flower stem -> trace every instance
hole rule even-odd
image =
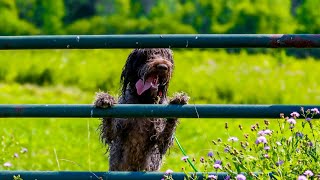
[[[176,142],[179,148],[184,156],[188,156],[187,155],[179,142],[176,136],[174,136]],[[198,171],[191,161],[190,161],[188,157],[187,160],[188,162],[195,172],[199,172]]]

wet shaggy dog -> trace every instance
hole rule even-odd
[[[158,171],[161,165],[162,159],[168,149],[173,143],[173,136],[178,122],[177,118],[103,118],[100,128],[102,141],[107,144],[110,155],[109,160],[109,171]],[[167,91],[174,67],[173,54],[170,49],[135,49],[129,55],[121,75],[122,91],[118,103],[121,104],[187,104],[189,97],[184,93],[176,93],[171,100],[167,100]],[[107,93],[98,92],[94,104],[97,108],[107,108],[116,103],[115,99]]]

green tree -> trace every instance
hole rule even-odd
[[[97,15],[97,9],[96,7],[98,2],[106,1],[104,0],[64,0],[65,6],[65,11],[66,11],[64,19],[64,23],[69,24],[70,24],[75,21],[81,19],[90,18]],[[110,1],[112,0],[107,0]]]
[[[300,7],[297,8],[297,19],[299,24],[298,33],[316,33],[314,34],[320,33],[320,12],[318,8],[319,6],[320,8],[320,1],[316,0],[305,0]]]
[[[34,16],[35,16],[34,14],[36,9],[35,2],[36,4],[36,0],[15,0],[18,12],[20,18],[25,20],[31,23],[35,23]]]
[[[25,21],[20,19],[18,16],[18,12],[16,6],[15,1],[9,0],[4,0],[0,1],[0,23],[1,21],[0,30],[0,35],[23,35],[38,34],[40,31],[31,24]]]
[[[98,16],[111,16],[115,15],[127,17],[131,15],[136,14],[131,7],[132,5],[130,0],[99,0],[95,5],[96,11]],[[136,3],[141,3],[138,1],[136,1]]]
[[[150,23],[145,23],[146,25],[146,30],[145,28],[146,33],[157,33],[161,34],[170,33],[174,34],[177,33],[183,33],[187,34],[192,33],[196,33],[195,29],[189,24],[183,22],[182,20],[184,12],[184,8],[178,1],[170,0],[165,0],[161,1],[157,1],[157,2],[151,9],[149,14],[139,19],[143,20],[143,19],[149,22]]]
[[[63,28],[63,18],[65,15],[65,11],[64,0],[36,0],[35,4],[36,8],[34,13],[34,17],[36,25],[42,29],[44,34],[60,34],[64,33]]]
[[[181,14],[182,14],[180,20],[182,22],[189,25],[194,28],[196,32],[201,33],[211,33],[211,28],[214,15],[213,15],[215,11],[213,6],[215,3],[210,0],[206,0],[196,1],[189,0],[185,1],[181,1],[181,3],[179,3]]]
[[[266,0],[262,1],[258,0],[245,0],[241,1],[237,0],[231,0],[226,3],[221,2],[216,4],[223,7],[218,8],[214,8],[217,10],[214,16],[214,22],[212,26],[212,31],[222,33],[293,33],[296,29],[297,25],[294,19],[292,18],[290,10],[291,6],[291,0]]]
[[[148,16],[148,15],[151,11],[154,6],[160,1],[158,0],[130,0],[130,9],[131,13],[130,14],[131,16],[136,18],[144,16]]]

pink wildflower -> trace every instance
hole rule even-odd
[[[296,120],[292,118],[291,118],[287,120],[288,123],[292,125],[296,124]]]
[[[189,157],[188,156],[184,156],[180,159],[186,162]]]
[[[213,179],[216,180],[218,177],[214,175],[209,175],[208,177],[209,179]]]
[[[11,167],[13,165],[9,162],[6,162],[2,165],[5,167]]]
[[[313,176],[314,175],[312,171],[308,170],[307,169],[304,173],[304,175],[305,175],[309,177]]]
[[[262,130],[258,132],[259,137],[260,136],[264,136],[265,135],[264,130]]]
[[[222,166],[219,164],[215,164],[212,166],[216,169],[222,169]]]
[[[301,115],[297,112],[292,112],[290,115],[295,118],[297,118]]]
[[[267,135],[271,135],[272,133],[273,132],[269,129],[265,129],[267,130],[264,130],[264,134]]]
[[[319,114],[319,110],[316,108],[312,108],[311,111],[316,114]]]
[[[173,173],[173,170],[169,169],[167,170],[166,170],[165,174],[167,174],[168,175]]]
[[[237,137],[231,137],[227,140],[230,141],[234,142],[238,141],[238,138]]]
[[[296,179],[299,180],[307,180],[307,177],[303,175],[301,175]]]
[[[258,144],[262,143],[265,144],[267,143],[267,139],[263,136],[259,136],[261,137],[258,137],[255,143]]]
[[[265,145],[264,150],[270,150],[270,146],[266,146]]]
[[[239,173],[236,177],[236,180],[246,180],[246,177],[244,175],[240,174]]]
[[[272,131],[269,129],[265,129],[267,130],[262,130],[258,132],[258,134],[259,136],[270,135],[272,134]]]

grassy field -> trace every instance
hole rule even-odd
[[[191,103],[203,103],[218,104],[233,103],[266,104],[270,103],[289,104],[320,104],[320,98],[318,78],[320,74],[320,63],[312,58],[302,60],[286,56],[282,51],[275,51],[270,54],[262,54],[250,55],[243,51],[238,54],[229,54],[222,50],[212,51],[188,50],[190,51],[175,51],[176,66],[169,93],[170,94],[176,91],[186,91],[191,97]],[[130,50],[73,50],[67,51],[56,50],[52,51],[0,51],[0,104],[45,103],[64,103],[68,104],[93,103],[94,93],[100,90],[108,91],[115,95],[118,93],[120,72]],[[99,142],[97,128],[99,119],[27,119],[1,118],[0,123],[1,148],[0,155],[0,169],[33,170],[82,170],[103,171],[108,169],[107,157],[104,146]],[[177,136],[190,157],[199,158],[206,155],[209,150],[213,148],[211,140],[219,138],[227,138],[229,135],[223,128],[226,121],[230,124],[230,135],[242,138],[242,133],[238,128],[239,123],[247,128],[257,120],[223,119],[182,119],[177,131]],[[175,145],[167,155],[162,170],[171,169],[179,172],[186,164],[180,160],[183,155]],[[11,162],[13,167],[5,167],[1,165],[6,162]],[[27,148],[29,152],[21,153],[22,148]]]

